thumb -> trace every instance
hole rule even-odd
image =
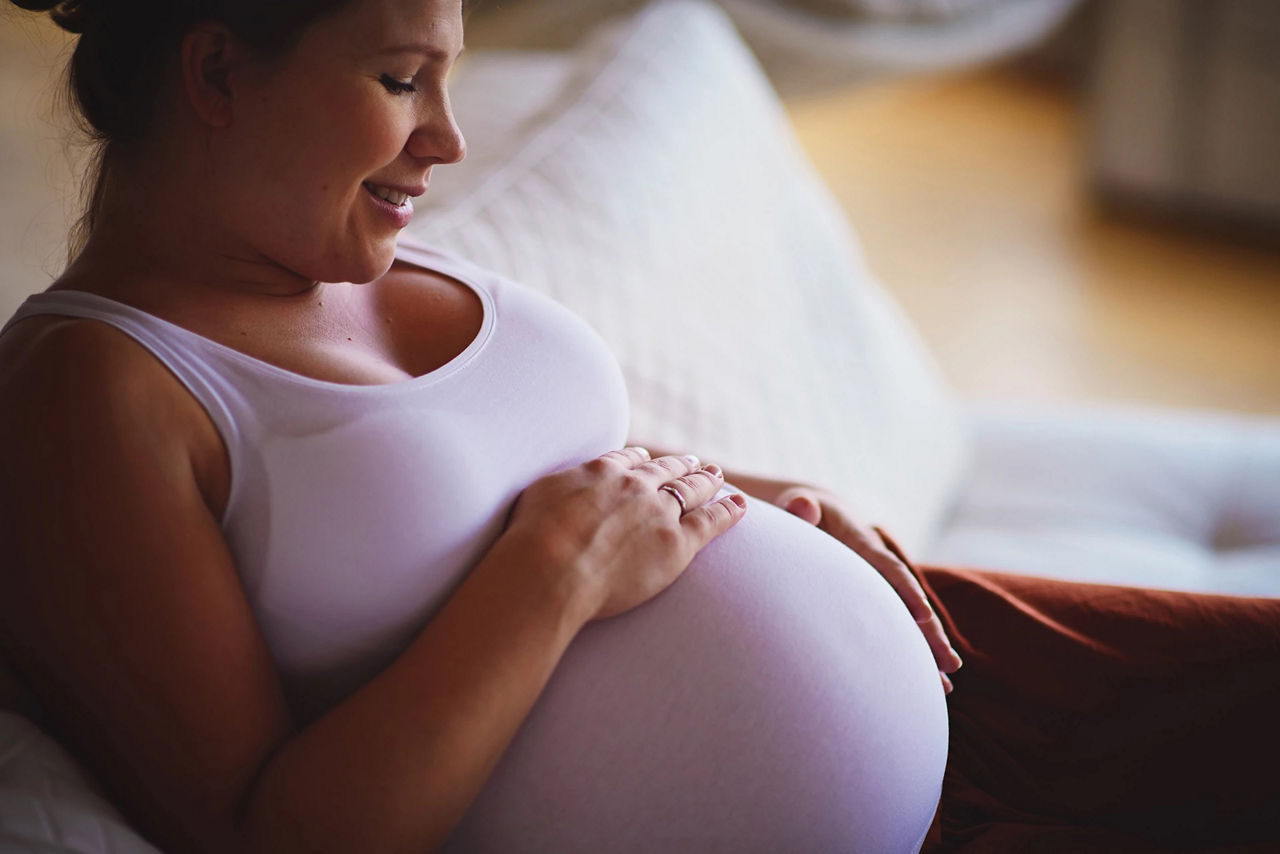
[[[782,491],[775,499],[775,504],[811,524],[816,525],[820,522],[822,515],[821,506],[815,494],[809,489],[802,487],[791,487]]]

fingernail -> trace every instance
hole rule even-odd
[[[950,653],[956,663],[957,668],[963,666],[963,661],[957,651],[953,648],[949,648]]]
[[[722,471],[716,464],[708,464],[703,467],[703,470],[717,477],[722,476]]]
[[[689,454],[682,457],[691,467],[695,469],[699,468],[701,464],[698,458],[691,454]]]
[[[649,451],[645,448],[641,446],[633,446],[633,450],[639,452],[646,460],[651,458]]]

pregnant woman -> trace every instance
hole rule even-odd
[[[933,606],[903,557],[813,487],[727,476],[715,466],[626,444],[626,389],[602,341],[562,307],[451,255],[396,242],[435,166],[461,160],[465,145],[450,113],[445,78],[463,43],[459,0],[176,1],[22,0],[81,36],[70,66],[75,101],[103,144],[78,254],[52,288],[27,300],[0,335],[0,592],[3,651],[50,727],[88,764],[137,826],[166,851],[915,851],[927,838],[946,778],[977,786],[948,762],[947,692],[961,659],[947,641],[964,627],[931,587]],[[933,576],[978,612],[992,577]],[[1219,657],[1272,653],[1260,629]],[[1250,626],[1273,626],[1278,609],[1262,609]]]

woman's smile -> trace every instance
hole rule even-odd
[[[405,204],[409,197],[409,193],[398,191],[394,189],[364,181],[363,185],[365,189],[380,199],[387,201],[394,205],[399,206]]]
[[[363,188],[377,210],[385,215],[394,222],[397,229],[401,229],[407,226],[411,220],[414,212],[414,208],[411,196],[408,192],[376,184],[367,181],[362,183]]]

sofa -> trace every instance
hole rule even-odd
[[[787,97],[802,97],[885,75],[955,69],[996,60],[1026,50],[1060,26],[1080,4],[1080,0],[715,0],[765,69],[774,88]],[[649,0],[505,0],[494,2],[479,1],[469,4],[468,42],[486,47],[569,49],[603,19],[636,10]]]
[[[559,299],[586,318],[615,350],[629,386],[633,436],[662,447],[689,449],[726,468],[811,481],[839,492],[864,519],[879,523],[916,559],[1075,579],[1247,595],[1280,596],[1280,419],[1123,407],[968,405],[953,396],[908,320],[868,270],[849,225],[804,158],[769,82],[721,9],[702,0],[663,0],[607,24],[567,51],[471,51],[452,86],[456,112],[471,146],[465,163],[436,170],[410,236],[458,252]],[[0,711],[0,852],[154,852],[133,832],[71,757],[27,719]]]

